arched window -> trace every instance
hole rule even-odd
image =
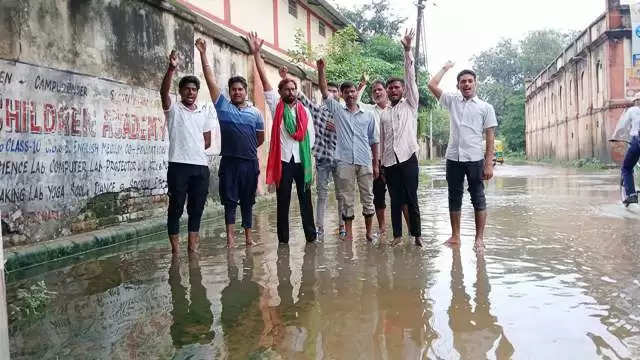
[[[584,75],[585,75],[584,71],[581,72],[580,87],[580,99],[584,99]]]
[[[602,63],[599,61],[598,60],[596,67],[596,93],[600,93],[602,86]]]
[[[572,99],[573,83],[571,79],[570,81],[569,91],[568,93],[569,105],[572,105]]]

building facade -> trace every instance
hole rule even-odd
[[[204,80],[199,54],[194,46],[195,39],[202,37],[208,44],[208,55],[221,90],[227,95],[227,81],[231,76],[242,75],[249,81],[249,100],[264,113],[266,138],[258,153],[262,169],[259,193],[265,194],[264,177],[270,139],[271,115],[266,109],[262,87],[244,36],[250,31],[256,31],[265,39],[264,56],[271,83],[279,82],[278,67],[286,65],[308,95],[314,92],[312,68],[291,64],[286,53],[295,46],[297,29],[301,31],[308,44],[315,48],[323,46],[334,32],[347,24],[346,20],[323,0],[136,0],[122,1],[32,0],[2,0],[0,4],[0,116],[0,209],[3,240],[5,249],[101,229],[127,223],[127,236],[137,236],[134,223],[152,218],[162,219],[166,211],[166,180],[168,137],[158,91],[168,65],[168,55],[173,48],[180,54],[181,62],[172,89],[177,102],[177,82],[183,75],[195,75]],[[211,215],[219,212],[217,167],[219,162],[220,134],[216,128],[209,156],[211,177],[207,209]],[[207,87],[201,86],[198,103],[211,102]]]
[[[607,142],[614,130],[621,115],[627,107],[631,105],[629,100],[639,89],[634,83],[635,76],[631,62],[631,22],[629,6],[620,4],[620,0],[606,0],[606,11],[592,23],[559,55],[557,59],[533,79],[526,82],[526,103],[525,107],[526,131],[526,153],[528,158],[538,160],[543,159],[572,160],[582,158],[597,158],[605,162],[621,160],[624,149]]]

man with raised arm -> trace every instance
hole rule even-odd
[[[259,39],[256,33],[252,32],[248,37],[249,46],[254,58],[263,87],[266,101],[273,116],[273,122],[267,168],[266,183],[276,185],[277,205],[277,235],[280,243],[285,244],[289,243],[289,214],[292,186],[295,181],[303,227],[307,242],[313,242],[317,236],[313,214],[311,191],[311,185],[313,178],[312,169],[311,150],[315,140],[315,133],[310,112],[297,99],[298,90],[296,82],[290,78],[286,78],[280,81],[277,93],[272,87],[267,77],[260,51],[264,40]]]
[[[389,78],[386,83],[387,92],[391,105],[380,117],[382,156],[382,162],[391,200],[391,218],[393,231],[394,245],[401,241],[402,235],[402,217],[403,207],[407,206],[409,231],[416,246],[421,246],[421,223],[417,192],[419,177],[417,132],[419,99],[418,88],[416,83],[414,61],[411,49],[414,35],[414,30],[407,32],[401,41],[404,49],[405,79],[397,78]]]
[[[380,135],[380,120],[382,112],[388,108],[389,102],[385,87],[385,83],[381,80],[375,80],[372,85],[371,90],[371,94],[374,104],[366,104],[361,101],[368,79],[364,73],[359,84],[358,96],[359,106],[366,111],[370,112],[374,115],[376,131]],[[373,190],[373,201],[379,228],[379,232],[382,236],[386,231],[386,226],[385,215],[386,203],[385,201],[387,186],[383,170],[380,164],[380,176],[374,180],[372,188]],[[378,150],[378,158],[380,163],[381,157],[380,151],[383,149],[379,145]]]
[[[199,244],[199,231],[201,219],[207,196],[210,176],[207,157],[205,150],[211,146],[211,134],[216,116],[214,109],[210,106],[199,106],[196,101],[201,82],[195,76],[184,76],[179,82],[180,102],[174,103],[171,99],[170,90],[173,76],[179,64],[179,59],[174,49],[169,56],[169,65],[161,85],[160,92],[162,105],[165,115],[169,138],[168,168],[167,177],[169,204],[168,209],[167,226],[171,247],[174,254],[178,253],[179,247],[179,222],[187,202],[188,224],[188,252],[197,252]]]
[[[251,234],[252,222],[252,210],[255,203],[259,172],[257,149],[264,141],[264,121],[260,111],[247,103],[247,81],[241,76],[231,77],[228,82],[230,101],[221,92],[215,81],[214,75],[206,55],[206,42],[198,38],[196,45],[200,53],[203,70],[209,91],[217,112],[221,131],[221,160],[219,168],[219,195],[225,210],[226,238],[228,247],[234,246],[234,231],[237,206],[240,206],[245,237],[245,244],[249,246],[254,245]]]
[[[474,249],[480,253],[484,251],[484,231],[487,215],[483,180],[490,180],[493,176],[493,166],[492,162],[494,151],[495,129],[498,125],[493,106],[479,99],[476,94],[476,74],[471,70],[463,70],[456,75],[458,93],[444,93],[439,84],[445,73],[455,65],[450,60],[428,83],[429,90],[450,113],[450,136],[446,154],[446,178],[448,185],[449,207],[452,235],[446,243],[456,245],[460,243],[460,225],[462,198],[464,191],[464,178],[467,177],[468,187],[475,213],[475,222],[476,232]],[[483,132],[486,138],[486,149],[483,155]]]
[[[358,184],[360,195],[360,200],[363,207],[362,213],[365,219],[367,241],[373,241],[372,218],[375,213],[373,202],[372,182],[379,176],[378,147],[378,134],[375,128],[375,120],[372,113],[359,108],[356,85],[348,81],[342,84],[340,90],[345,103],[344,105],[329,95],[325,70],[325,61],[321,58],[317,63],[319,85],[325,104],[334,118],[338,138],[335,156],[337,162],[337,169],[338,181],[336,185],[338,197],[344,201],[342,216],[345,221],[346,239],[353,240],[352,222],[355,217],[354,213],[355,191],[354,184]]]
[[[316,166],[316,186],[317,194],[315,222],[318,236],[324,235],[325,221],[325,214],[327,206],[330,179],[332,176],[334,183],[334,187],[337,184],[336,161],[334,157],[337,138],[333,118],[324,104],[316,104],[307,98],[302,91],[299,91],[297,96],[299,101],[310,111],[313,120],[315,135],[315,142],[313,146],[313,150]],[[337,191],[336,193],[337,207],[339,223],[339,232],[340,236],[344,236],[344,221],[341,215],[342,201],[337,198]],[[287,79],[288,70],[284,65],[279,71],[281,79]],[[330,92],[334,91],[338,95],[338,86],[332,83],[328,85]]]

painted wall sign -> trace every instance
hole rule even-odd
[[[97,195],[133,189],[150,189],[157,193],[166,193],[166,180],[168,137],[158,91],[133,87],[110,81],[19,63],[0,60],[0,202],[3,212],[10,213],[19,209],[25,212],[68,211],[76,208]]]

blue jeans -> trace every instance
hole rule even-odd
[[[640,141],[638,136],[633,136],[630,143],[630,146],[627,151],[624,159],[621,171],[626,195],[629,196],[636,193],[634,181],[634,168],[638,161],[640,157]]]
[[[317,189],[316,220],[315,222],[319,229],[324,229],[325,223],[325,214],[327,206],[329,185],[332,176],[335,187],[337,176],[337,165],[336,161],[328,162],[316,162],[316,183]],[[341,228],[344,224],[344,221],[341,214],[342,202],[338,201],[338,217]]]

